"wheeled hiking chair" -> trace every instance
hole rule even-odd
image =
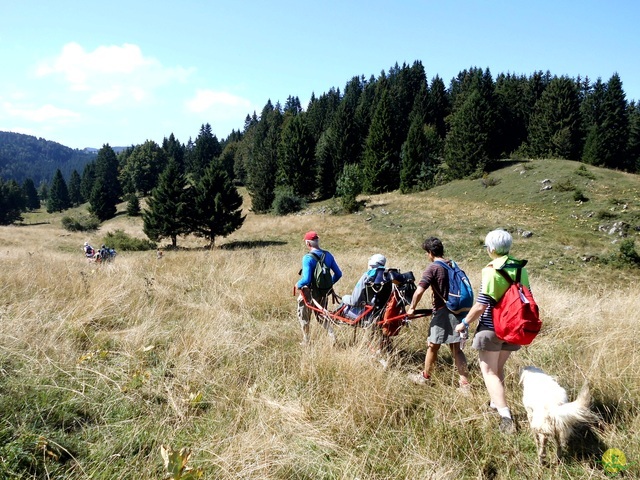
[[[372,338],[371,348],[377,351],[389,351],[391,347],[391,338],[397,335],[403,326],[408,324],[410,320],[431,315],[432,309],[417,310],[410,317],[406,312],[406,308],[411,302],[412,296],[416,289],[414,276],[412,272],[400,273],[399,269],[385,269],[379,268],[376,273],[365,285],[363,300],[356,305],[350,305],[342,302],[342,298],[331,291],[329,295],[340,302],[339,306],[333,311],[326,308],[312,298],[304,300],[307,307],[315,312],[320,322],[327,321],[335,325],[345,325],[362,328],[370,329]],[[357,333],[354,329],[354,338]]]

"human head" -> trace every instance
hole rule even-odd
[[[84,246],[88,246],[89,244],[86,240],[84,243]]]
[[[308,247],[315,248],[319,248],[319,239],[318,234],[314,231],[310,231],[305,234],[304,239],[305,243]]]
[[[434,237],[430,237],[425,239],[423,243],[422,247],[426,252],[430,253],[435,257],[442,257],[444,253],[444,248],[442,243],[439,238]]]
[[[512,243],[512,237],[510,233],[504,230],[500,229],[496,229],[488,233],[485,239],[485,245],[489,251],[489,253],[493,252],[499,255],[506,255],[509,253]]]
[[[386,258],[384,255],[380,254],[374,254],[369,258],[368,262],[368,266],[371,268],[380,268],[385,266],[386,264]]]

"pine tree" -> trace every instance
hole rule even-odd
[[[257,213],[264,213],[269,212],[275,196],[275,191],[278,163],[277,159],[281,133],[282,115],[279,104],[274,107],[269,100],[263,109],[260,119],[251,138],[252,144],[246,160],[246,168],[247,178],[246,185],[252,200],[252,210]]]
[[[186,166],[188,171],[194,179],[198,179],[211,162],[219,157],[222,151],[221,146],[217,138],[212,132],[211,125],[207,123],[201,126],[199,133],[195,141],[194,148],[189,157],[189,164]]]
[[[535,105],[530,119],[528,139],[530,153],[533,157],[542,158],[547,157],[579,160],[582,149],[582,140],[580,108],[578,90],[573,80],[565,76],[553,78],[543,92],[540,98]]]
[[[606,85],[602,85],[599,78],[594,90],[593,94],[588,96],[585,102],[591,105],[593,109],[590,116],[591,121],[587,127],[588,131],[584,150],[583,159],[587,163],[613,168],[628,170],[635,170],[627,154],[629,135],[629,129],[628,108],[621,82],[618,75],[614,74]]]
[[[629,159],[632,171],[636,173],[640,173],[640,107],[634,102],[632,102],[629,107],[629,140],[628,145]]]
[[[245,218],[242,214],[242,198],[222,167],[219,161],[214,161],[205,170],[202,177],[195,187],[193,202],[192,218],[190,226],[191,232],[198,236],[204,237],[210,241],[209,248],[214,246],[215,238],[219,236],[225,237],[241,227]]]
[[[60,169],[57,169],[53,177],[46,208],[48,213],[60,212],[71,207],[71,203],[69,198],[69,194],[67,186]]]
[[[311,135],[306,125],[305,116],[302,112],[301,114],[288,118],[283,128],[278,157],[280,186],[291,187],[294,195],[310,199],[315,189],[315,165],[314,156],[315,146]]]
[[[181,144],[179,140],[176,139],[172,132],[169,137],[163,139],[162,148],[165,153],[168,163],[168,159],[173,158],[178,165],[180,169],[180,171],[184,173],[186,171],[185,160],[185,146]]]
[[[15,180],[10,180],[6,183],[0,176],[0,225],[9,225],[17,221],[22,220],[22,213],[26,208],[26,198],[21,187],[17,183]]]
[[[385,90],[376,108],[366,142],[362,167],[363,183],[363,191],[372,194],[382,193],[396,189],[399,185],[400,160],[399,151],[395,148],[393,132],[393,114],[389,91]]]
[[[72,206],[78,206],[85,201],[82,195],[81,190],[81,178],[78,172],[74,169],[71,173],[68,188],[69,194],[69,198]]]
[[[465,95],[465,102],[453,111],[450,121],[450,128],[445,141],[445,160],[448,167],[448,174],[450,179],[456,179],[463,178],[475,172],[483,172],[492,158],[492,146],[491,142],[495,129],[495,115],[491,105],[483,97],[479,91],[474,91]]]
[[[190,224],[191,213],[189,197],[191,193],[184,174],[180,172],[180,167],[174,160],[170,160],[166,168],[159,177],[158,184],[152,191],[151,195],[147,200],[147,208],[143,213],[143,231],[152,241],[158,241],[164,238],[170,238],[174,249],[177,245],[177,236],[189,233],[192,228]]]
[[[128,194],[127,207],[127,215],[131,217],[138,217],[141,213],[141,209],[140,202],[137,195],[133,193]]]
[[[451,112],[451,108],[450,99],[443,81],[437,74],[431,81],[431,86],[429,90],[428,101],[428,116],[426,119],[426,123],[435,125],[438,135],[444,140],[447,133],[446,122],[445,120]]]
[[[90,198],[93,187],[95,180],[96,173],[95,172],[95,160],[86,164],[83,170],[81,181],[81,193],[84,200],[86,201]]]
[[[115,216],[121,193],[121,188],[118,176],[118,161],[114,151],[107,143],[99,151],[96,159],[95,172],[95,179],[89,200],[90,204],[89,210],[93,214],[102,222]]]
[[[32,178],[28,178],[23,182],[22,189],[26,199],[26,206],[27,210],[36,210],[40,208],[40,200]]]

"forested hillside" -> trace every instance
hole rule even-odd
[[[101,151],[118,172],[95,172],[96,165],[80,152],[58,147],[69,156],[60,167],[63,178],[79,192],[72,204],[88,201],[100,220],[108,219],[119,200],[153,196],[163,172],[172,167],[181,176],[168,191],[184,184],[184,191],[201,184],[206,171],[211,176],[214,169],[225,174],[216,185],[245,185],[250,195],[252,210],[257,213],[273,212],[281,214],[299,210],[306,202],[338,197],[346,212],[359,208],[355,199],[360,193],[375,194],[398,190],[405,193],[427,190],[455,179],[486,175],[502,158],[565,159],[634,173],[640,171],[640,109],[635,101],[627,101],[621,78],[615,73],[607,80],[557,76],[540,71],[529,75],[499,74],[495,79],[489,70],[475,67],[460,72],[447,86],[437,74],[430,79],[421,61],[395,66],[375,77],[355,76],[342,89],[333,87],[317,97],[314,92],[305,110],[297,96],[289,96],[283,104],[268,100],[260,113],[247,114],[243,128],[219,140],[210,124],[203,124],[194,141],[182,142],[172,134],[159,145],[153,139],[117,152],[106,144]],[[36,183],[46,175],[25,161],[25,151],[2,143],[4,154],[3,169],[17,179],[31,177]],[[32,141],[31,152],[40,147],[41,164],[50,165],[50,177],[56,169],[52,144],[22,135]],[[213,198],[217,192],[201,192]],[[159,211],[163,202],[154,202]]]
[[[55,174],[56,169],[60,169],[64,177],[68,179],[73,170],[82,172],[86,164],[95,158],[95,153],[70,148],[54,142],[28,135],[0,131],[0,177],[6,180],[12,179],[21,184],[28,177],[37,185],[44,181],[50,182]]]

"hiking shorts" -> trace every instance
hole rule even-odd
[[[428,340],[429,343],[438,344],[446,344],[457,343],[461,341],[459,333],[455,331],[455,328],[461,321],[465,317],[467,312],[456,315],[452,313],[446,308],[441,308],[433,312],[430,324],[430,330]]]
[[[309,325],[312,315],[312,314],[316,313],[316,318],[319,320],[318,314],[306,306],[302,295],[305,290],[300,292],[300,293],[297,299],[297,315],[301,326]],[[324,297],[311,290],[311,294],[313,298],[325,308],[327,307],[328,299],[325,295]],[[309,299],[306,303],[311,303]]]
[[[472,346],[473,349],[493,352],[505,350],[506,351],[515,351],[520,350],[521,346],[508,343],[498,338],[493,330],[486,329],[486,330],[477,331],[474,336]]]

